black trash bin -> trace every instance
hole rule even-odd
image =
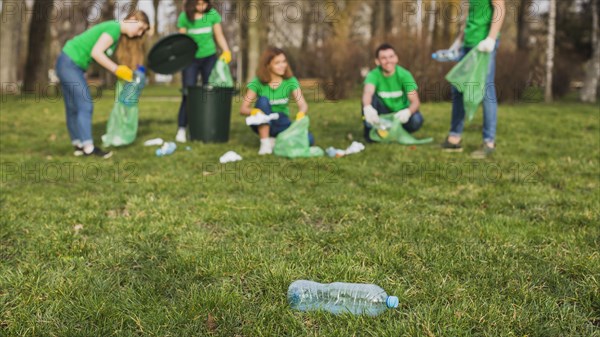
[[[232,100],[234,88],[206,87],[189,87],[183,89],[187,96],[187,104],[186,111],[188,118],[190,139],[206,142],[228,142]],[[193,61],[198,47],[192,38],[184,34],[172,34],[158,41],[152,48],[148,57],[150,69],[161,74],[171,74],[180,71]]]
[[[234,88],[227,88],[207,86],[187,87],[187,102],[186,106],[188,119],[190,139],[201,141],[207,143],[220,143],[229,141],[229,134],[231,115],[232,100],[234,92]]]

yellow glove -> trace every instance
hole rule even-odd
[[[383,130],[377,129],[376,131],[379,136],[384,139],[388,137],[389,135],[389,131],[385,130]]]
[[[252,115],[250,116],[254,116],[258,114],[259,113],[265,114],[264,113],[262,110],[255,108],[253,109],[252,109],[250,114]]]
[[[133,80],[133,71],[128,67],[123,65],[119,65],[115,71],[115,75],[119,78],[128,82],[132,82]]]
[[[221,55],[219,59],[223,61],[228,64],[231,62],[232,56],[230,51],[224,51]]]
[[[298,112],[296,116],[296,121],[298,121],[305,117],[306,115],[306,113],[301,111],[302,112]]]

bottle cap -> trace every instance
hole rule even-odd
[[[397,308],[399,304],[399,300],[398,297],[394,296],[388,296],[388,297],[386,300],[386,304],[388,308]]]
[[[137,70],[143,73],[146,73],[146,70],[145,66],[141,65],[137,65]]]

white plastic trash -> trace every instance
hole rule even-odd
[[[257,125],[268,124],[270,121],[279,119],[279,113],[273,113],[269,115],[262,113],[255,114],[257,115],[247,117],[246,120],[246,124],[249,126],[253,125]]]
[[[364,150],[365,148],[364,144],[354,141],[345,151],[345,155],[348,155],[358,153]]]
[[[154,138],[156,139],[151,139],[144,142],[144,146],[159,146],[163,145],[164,141],[162,138]]]
[[[221,156],[219,160],[221,164],[229,163],[230,162],[241,161],[242,159],[242,157],[240,155],[233,151],[229,151],[222,156]]]

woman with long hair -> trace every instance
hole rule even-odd
[[[92,135],[92,124],[93,104],[91,95],[85,77],[85,72],[93,60],[114,74],[120,79],[127,81],[132,81],[133,75],[132,67],[143,62],[144,57],[142,45],[142,38],[149,27],[149,20],[147,15],[141,11],[131,12],[123,21],[107,21],[94,26],[81,34],[67,41],[56,63],[56,71],[60,80],[66,111],[66,123],[75,152],[74,156],[97,156],[108,159],[112,154],[94,146]],[[117,58],[118,64],[109,59],[114,53],[118,44]]]
[[[276,136],[291,125],[289,106],[290,98],[297,103],[299,111],[296,116],[296,120],[303,118],[308,110],[308,105],[302,94],[299,82],[294,76],[291,68],[288,63],[286,53],[278,48],[268,47],[261,56],[255,78],[247,86],[248,90],[242,103],[240,111],[241,115],[255,115],[261,113],[268,115],[275,113],[280,114],[278,118],[266,124],[251,127],[259,135],[260,143],[259,155],[271,154],[273,150]],[[314,144],[313,135],[309,134],[310,145]],[[256,102],[254,108],[251,107],[252,102]]]
[[[212,7],[209,0],[186,0],[184,7],[185,9],[179,16],[177,24],[180,33],[189,35],[196,43],[198,47],[195,57],[192,63],[182,70],[182,79],[184,92],[180,106],[178,118],[178,131],[176,135],[176,141],[181,142],[186,142],[186,131],[187,121],[186,104],[187,98],[185,92],[185,87],[196,86],[198,74],[202,75],[202,83],[207,85],[211,73],[217,60],[216,51],[217,53],[216,44],[221,48],[222,52],[220,59],[227,63],[231,62],[231,53],[223,32],[221,24],[222,18],[215,8]]]

